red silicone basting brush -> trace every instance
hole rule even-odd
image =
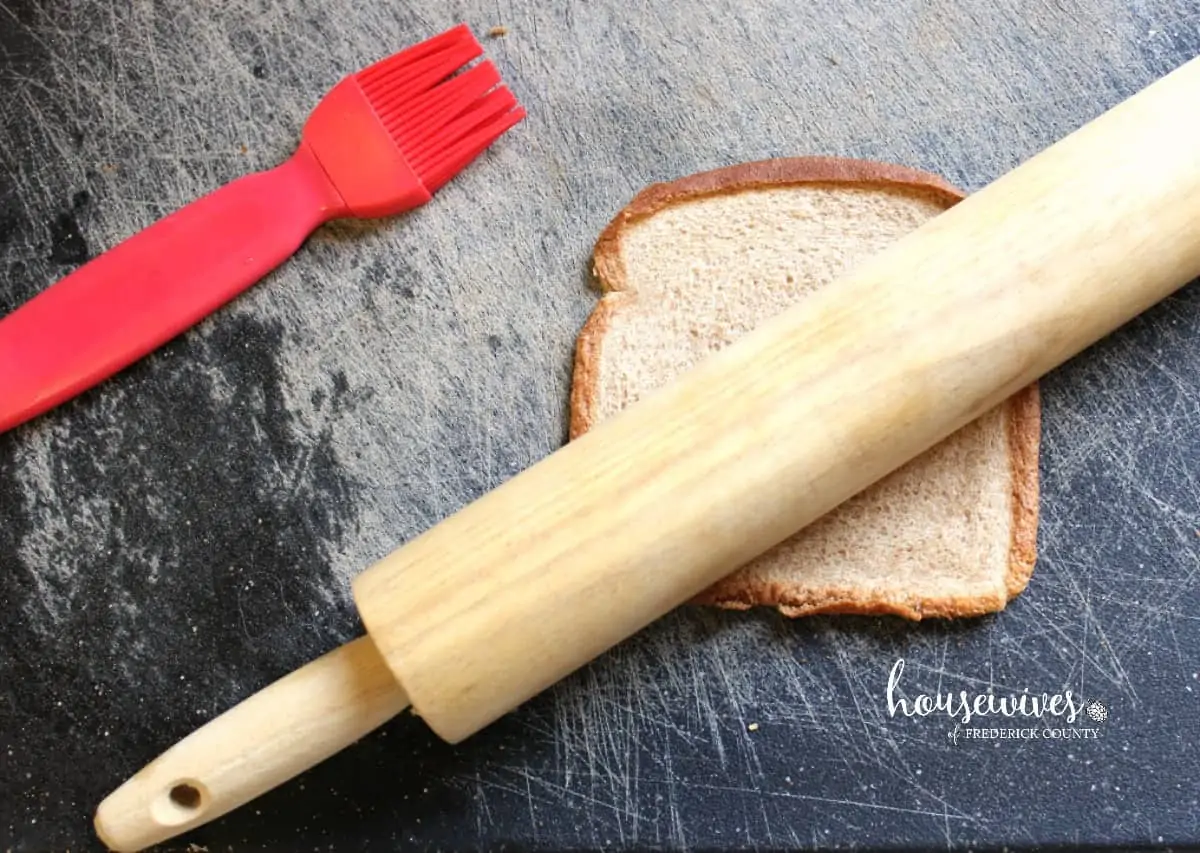
[[[482,54],[482,48],[464,24],[347,77],[326,95],[306,122],[297,152],[280,167],[241,178],[173,213],[83,266],[0,321],[0,432],[31,418],[96,384],[180,333],[250,286],[289,257],[318,225],[337,217],[382,217],[418,207],[501,134],[523,118],[524,112],[489,61],[455,73]]]

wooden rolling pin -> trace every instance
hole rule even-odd
[[[1200,62],[1197,58],[865,262],[836,286],[823,289],[660,391],[612,418],[382,560],[356,579],[353,594],[369,634],[264,689],[169,750],[101,803],[96,829],[111,849],[132,852],[226,813],[339,750],[409,705],[444,739],[457,743],[895,469],[1198,275],[1200,266]]]

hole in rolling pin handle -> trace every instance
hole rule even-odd
[[[181,783],[171,788],[169,796],[173,803],[183,808],[193,810],[199,807],[201,803],[202,797],[198,789],[192,785],[185,783]]]
[[[209,799],[207,791],[201,784],[193,780],[181,780],[174,783],[157,798],[152,808],[154,818],[160,825],[173,826],[194,820],[200,816]]]

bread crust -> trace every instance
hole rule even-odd
[[[845,158],[803,157],[759,161],[726,167],[647,187],[619,212],[599,236],[593,254],[593,270],[603,294],[579,333],[575,352],[569,435],[573,440],[595,426],[598,389],[600,349],[615,314],[638,299],[629,288],[620,244],[627,226],[671,206],[704,197],[772,187],[826,184],[904,188],[905,193],[926,192],[946,209],[961,200],[965,194],[936,175],[893,164]],[[692,603],[742,610],[755,606],[772,606],[788,617],[819,614],[895,615],[914,620],[932,617],[950,618],[976,616],[999,611],[1027,586],[1035,566],[1039,497],[1040,394],[1036,383],[1020,391],[1003,404],[1011,460],[1012,518],[1005,594],[927,598],[914,595],[911,600],[885,599],[854,588],[830,588],[817,591],[791,588],[783,584],[751,582],[734,573],[695,598]]]

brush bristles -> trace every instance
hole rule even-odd
[[[366,68],[355,77],[372,108],[426,188],[433,193],[525,115],[513,95],[502,85],[500,75],[491,62],[485,61],[457,74],[464,65],[482,55],[482,48],[465,25],[461,25]]]
[[[504,89],[503,94],[509,98],[513,107],[502,113],[492,113],[491,117],[472,126],[471,130],[462,132],[453,142],[432,152],[417,171],[429,191],[434,192],[448,181],[499,137],[525,117],[525,112],[508,91]]]

